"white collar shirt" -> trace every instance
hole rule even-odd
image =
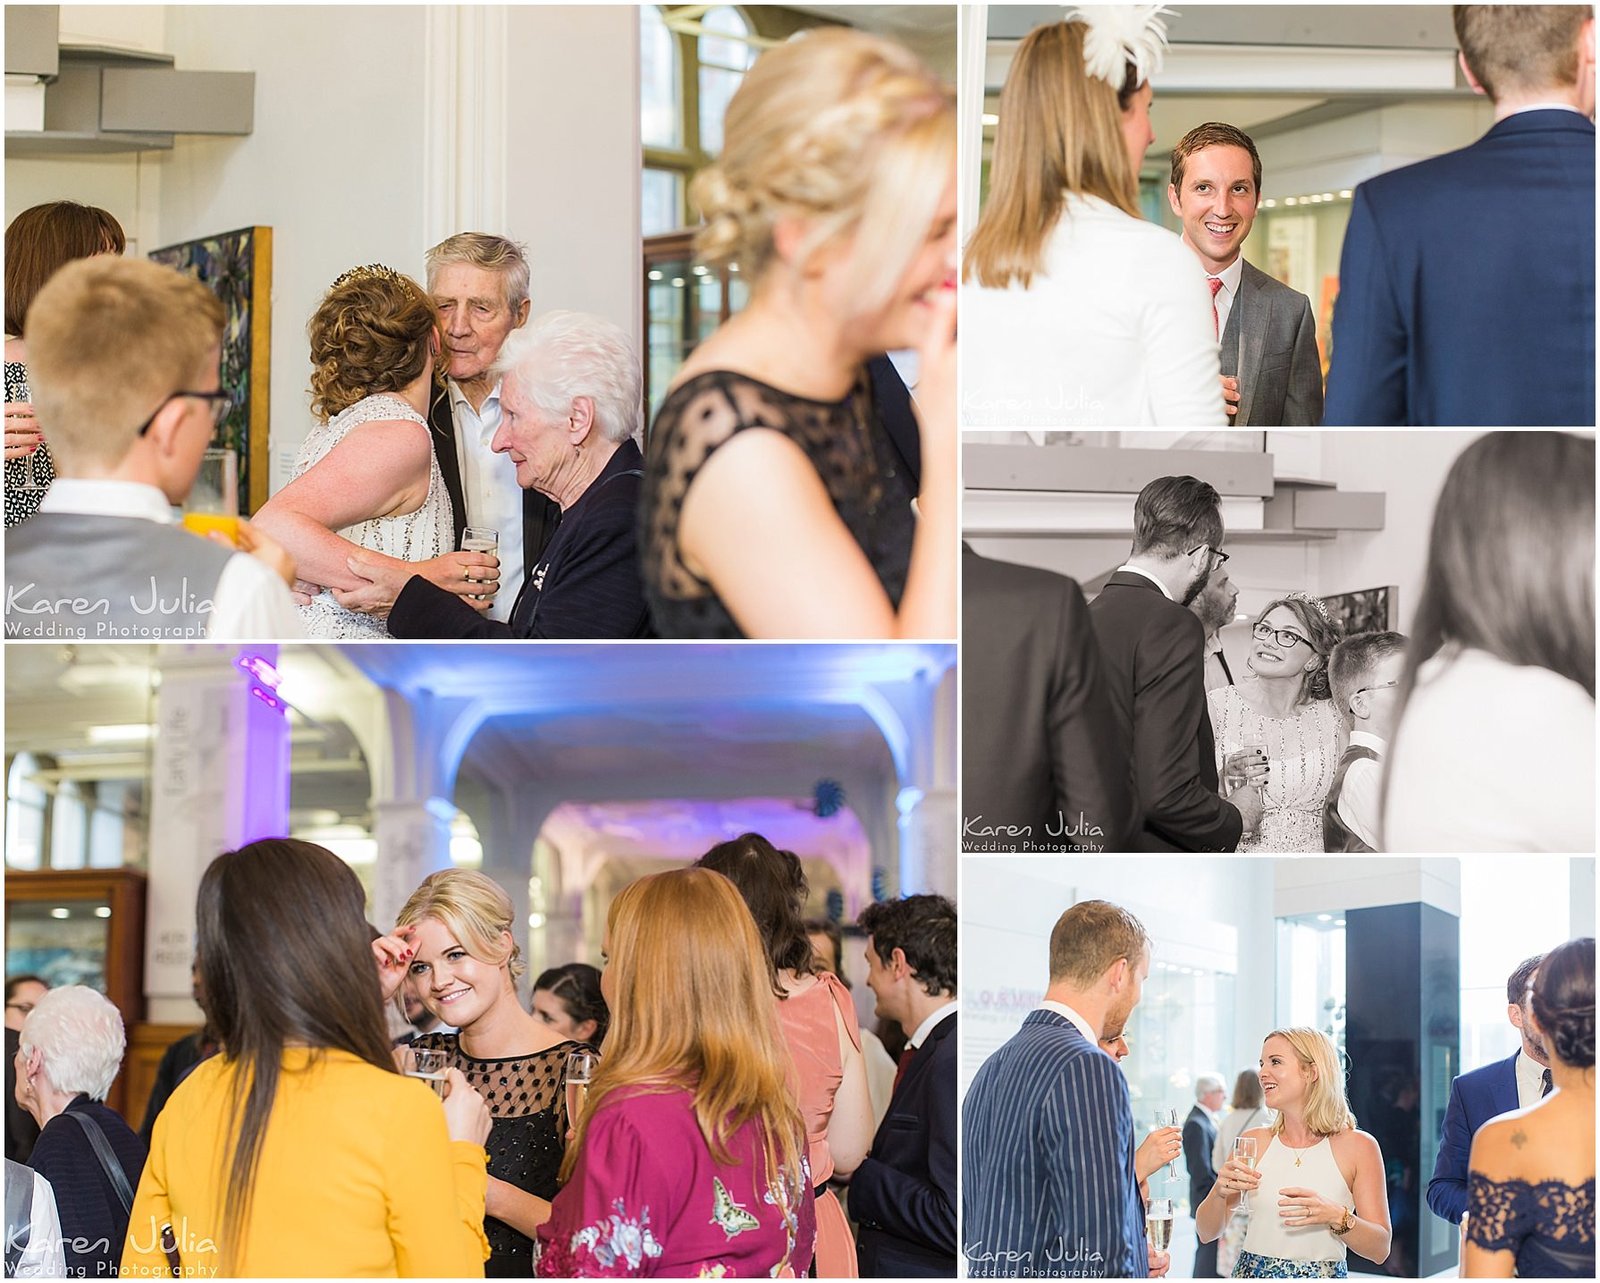
[[[945,1019],[956,1014],[958,1003],[953,1001],[936,1009],[922,1021],[909,1039],[907,1045],[919,1050],[935,1027]]]
[[[1090,1043],[1098,1046],[1099,1039],[1094,1029],[1084,1017],[1074,1009],[1067,1005],[1054,1000],[1045,999],[1040,1004],[1040,1009],[1052,1012],[1069,1020]]]
[[[218,581],[207,625],[207,639],[215,641],[293,639],[305,637],[303,622],[283,580],[263,562],[241,551],[230,557]],[[113,479],[74,479],[57,477],[40,505],[39,512],[116,517],[168,525],[175,524],[174,512],[161,490],[147,484]]]
[[[464,525],[493,529],[498,535],[499,587],[487,617],[506,623],[525,576],[523,532],[523,491],[517,483],[515,468],[507,456],[494,454],[491,444],[502,421],[501,384],[498,380],[476,410],[453,378],[446,383],[450,400],[459,471],[465,508]]]
[[[1241,252],[1230,265],[1214,275],[1208,274],[1207,279],[1219,279],[1222,283],[1222,288],[1217,291],[1214,298],[1217,315],[1217,335],[1219,339],[1226,331],[1231,310],[1241,285],[1244,258]]]
[[[1518,1097],[1518,1109],[1526,1109],[1537,1104],[1542,1098],[1543,1076],[1546,1068],[1529,1056],[1525,1050],[1518,1049],[1515,1065],[1515,1069]]]
[[[1172,601],[1176,600],[1163,582],[1151,573],[1137,566],[1130,564],[1125,564],[1118,567],[1118,572],[1126,572],[1138,575],[1148,580],[1158,588],[1167,600]]]

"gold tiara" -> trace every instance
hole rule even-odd
[[[403,275],[384,265],[375,263],[355,267],[346,271],[336,278],[331,288],[336,289],[347,282],[373,279],[402,284],[408,283]]]

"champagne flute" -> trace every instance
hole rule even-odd
[[[1241,740],[1241,750],[1255,753],[1259,756],[1262,763],[1266,765],[1269,761],[1265,739],[1259,736],[1250,736]],[[1253,784],[1258,790],[1265,806],[1267,784],[1270,776],[1263,776]]]
[[[426,1081],[441,1101],[446,1093],[446,1077],[448,1066],[448,1056],[445,1051],[407,1047],[405,1051],[405,1075]]]
[[[484,553],[498,557],[498,531],[491,528],[468,526],[462,532],[461,551]],[[483,594],[474,594],[474,600],[484,600],[489,595]]]
[[[568,1054],[566,1065],[566,1102],[569,1127],[576,1129],[585,1108],[589,1087],[599,1063],[599,1053],[589,1050],[576,1050]]]
[[[1150,1243],[1153,1249],[1165,1253],[1170,1247],[1174,1219],[1173,1203],[1171,1199],[1157,1198],[1150,1201],[1147,1211],[1147,1229]]]
[[[1178,1124],[1176,1109],[1160,1107],[1154,1111],[1156,1129],[1176,1128]],[[1165,1166],[1165,1175],[1168,1180],[1176,1178],[1175,1158]]]
[[[1244,1163],[1253,1170],[1257,1160],[1257,1142],[1255,1138],[1242,1136],[1235,1139],[1233,1147],[1234,1156]],[[1248,1199],[1248,1191],[1241,1191],[1239,1209],[1248,1213],[1249,1208]]]

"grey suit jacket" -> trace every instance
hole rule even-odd
[[[1234,302],[1221,343],[1221,372],[1239,378],[1239,411],[1232,424],[1237,427],[1316,426],[1322,421],[1323,383],[1315,336],[1315,324],[1309,298],[1244,262],[1239,293]]]

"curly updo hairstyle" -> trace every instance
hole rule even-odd
[[[852,259],[863,313],[886,303],[924,238],[952,176],[955,150],[954,94],[916,56],[890,40],[843,28],[808,29],[760,57],[730,102],[724,121],[724,147],[717,161],[695,175],[690,196],[706,221],[695,243],[700,258],[709,264],[735,263],[750,282],[759,278],[774,258],[774,229],[782,218],[808,219],[811,231],[796,256],[800,264],[820,248],[853,231],[857,235]]]
[[[1321,614],[1312,603],[1301,597],[1287,597],[1270,602],[1258,615],[1253,624],[1259,624],[1269,614],[1280,606],[1289,609],[1298,622],[1300,630],[1309,642],[1318,662],[1314,670],[1303,673],[1300,703],[1332,699],[1329,675],[1329,660],[1333,650],[1343,638],[1342,627]]]
[[[310,384],[312,413],[323,423],[367,396],[384,392],[398,392],[413,382],[427,367],[439,319],[432,298],[412,279],[381,265],[369,265],[349,270],[335,281],[309,322],[308,332],[313,370]]]
[[[1550,952],[1539,965],[1532,987],[1531,1004],[1535,1019],[1548,1048],[1568,1067],[1592,1070],[1595,1063],[1594,1019],[1595,941],[1593,937],[1583,937],[1566,942]]]

